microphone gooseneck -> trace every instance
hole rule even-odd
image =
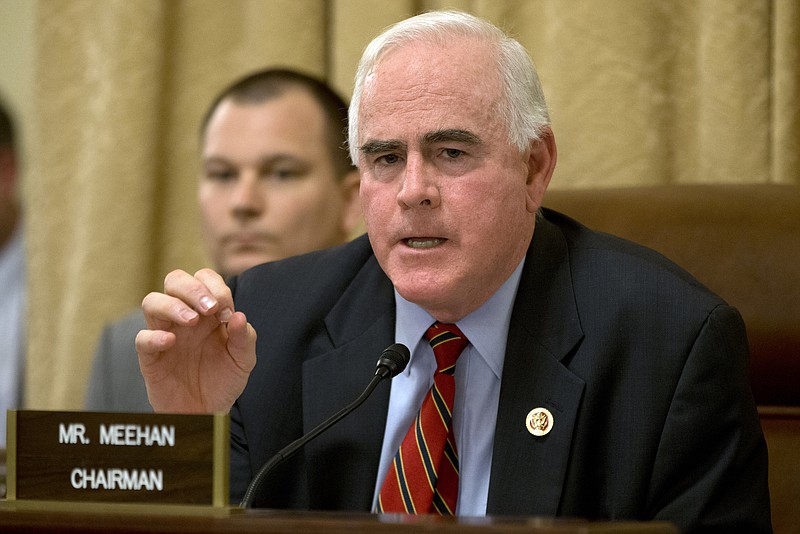
[[[410,352],[407,347],[396,342],[385,349],[378,360],[376,372],[369,384],[357,399],[310,431],[280,450],[261,467],[249,485],[239,506],[241,508],[250,508],[255,495],[272,469],[295,454],[298,450],[360,406],[371,394],[380,382],[386,378],[392,378],[404,370],[410,358]]]

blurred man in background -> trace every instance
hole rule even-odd
[[[358,196],[358,174],[346,151],[347,105],[332,89],[319,80],[291,70],[269,69],[252,74],[228,87],[212,102],[200,126],[201,168],[198,194],[205,244],[215,267],[225,276],[234,276],[255,265],[343,243],[351,237],[360,220]],[[105,328],[99,341],[86,398],[86,409],[98,411],[151,411],[133,343],[137,332],[145,327],[142,311],[138,310]]]
[[[6,429],[5,418],[6,410],[21,406],[26,336],[26,285],[22,214],[18,196],[19,161],[15,138],[14,123],[9,110],[0,102],[0,288],[3,304],[0,310],[0,420],[0,449],[6,449]]]

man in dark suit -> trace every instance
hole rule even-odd
[[[556,161],[556,145],[534,67],[523,47],[487,22],[459,12],[433,12],[398,23],[369,44],[359,65],[350,113],[349,150],[361,173],[361,201],[369,235],[343,246],[251,269],[226,284],[214,271],[174,272],[166,278],[164,293],[151,293],[143,302],[149,328],[137,336],[137,350],[155,409],[178,411],[231,411],[232,494],[238,499],[252,476],[269,457],[358,395],[375,369],[376,356],[392,341],[412,349],[408,367],[349,416],[272,473],[255,500],[260,506],[367,511],[379,507],[398,463],[395,454],[431,385],[435,351],[422,336],[431,323],[456,324],[469,343],[456,361],[452,420],[459,475],[456,515],[536,515],[673,521],[683,531],[770,532],[766,449],[746,375],[747,352],[744,327],[738,312],[662,256],[626,241],[590,231],[577,222],[541,207]]]

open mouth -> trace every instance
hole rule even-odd
[[[410,248],[419,249],[432,248],[437,246],[446,240],[443,238],[427,238],[416,237],[412,238],[407,238],[405,241]]]

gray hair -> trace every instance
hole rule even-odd
[[[415,16],[394,24],[378,36],[366,47],[358,66],[349,113],[349,129],[348,142],[351,159],[357,166],[359,145],[358,120],[360,103],[366,79],[374,70],[381,56],[392,49],[418,41],[444,45],[453,37],[469,37],[482,40],[493,45],[497,59],[497,67],[506,98],[497,111],[506,125],[510,142],[521,151],[527,148],[531,140],[539,139],[544,128],[550,124],[549,114],[539,79],[533,62],[526,50],[520,43],[489,22],[473,15],[457,11],[434,11]]]

